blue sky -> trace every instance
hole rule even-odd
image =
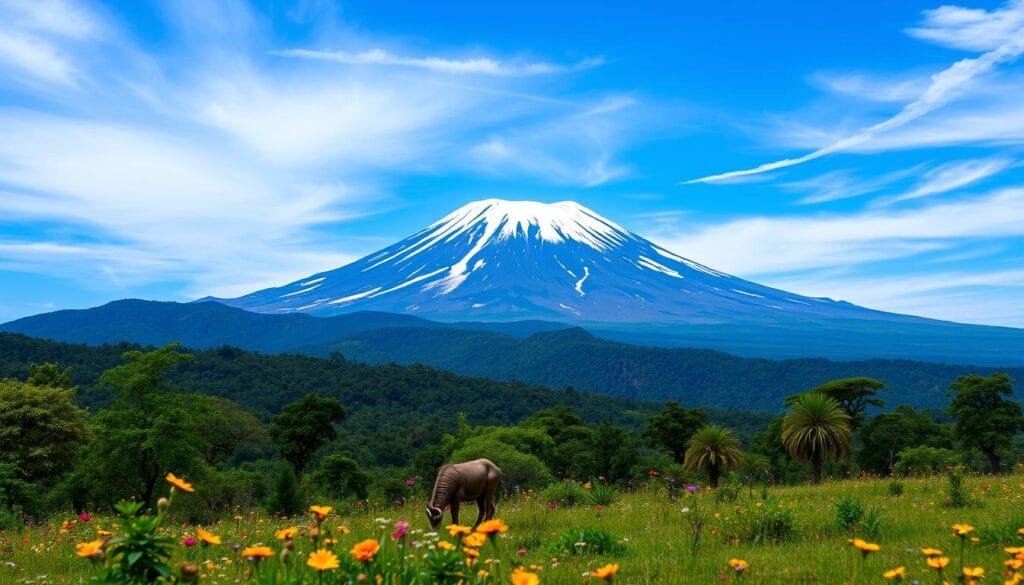
[[[0,1],[0,321],[59,308],[88,307],[125,296],[184,301],[209,294],[231,297],[343,264],[413,232],[468,201],[490,197],[578,202],[683,255],[745,278],[810,296],[829,296],[876,308],[960,321],[1024,327],[1024,0],[941,6],[939,2],[703,3],[544,3],[264,2],[206,0],[101,4],[78,0]]]

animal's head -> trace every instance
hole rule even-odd
[[[442,509],[434,506],[428,506],[426,509],[426,513],[432,529],[436,530],[441,523],[444,513]]]

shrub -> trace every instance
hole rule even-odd
[[[966,487],[963,484],[963,477],[961,472],[956,469],[949,469],[947,476],[948,480],[947,493],[945,504],[948,507],[960,509],[966,507],[971,504],[971,499]]]
[[[290,465],[282,465],[274,487],[274,492],[269,504],[271,512],[291,515],[303,509],[303,502],[298,490],[296,479],[293,471]]]
[[[893,479],[889,483],[887,488],[889,495],[895,497],[899,497],[903,495],[904,489],[904,485],[901,481]]]
[[[835,505],[835,523],[841,529],[847,531],[851,531],[858,527],[865,513],[864,508],[860,502],[852,497],[847,496],[839,500]]]
[[[863,517],[861,530],[864,536],[871,540],[875,540],[881,535],[882,521],[882,510],[876,507],[872,507],[867,510]]]
[[[324,457],[318,470],[311,475],[311,480],[323,494],[340,499],[352,498],[366,499],[370,478],[354,459],[343,454],[334,454]]]
[[[617,537],[611,532],[599,527],[585,527],[562,531],[548,547],[550,554],[555,555],[594,555],[617,554],[622,552],[624,548],[619,542]]]
[[[796,525],[794,517],[791,511],[780,507],[772,498],[765,501],[763,506],[756,507],[747,527],[746,540],[755,543],[774,543],[791,540],[796,535]]]
[[[948,449],[924,446],[903,449],[898,455],[898,460],[893,469],[897,473],[901,475],[915,476],[930,475],[940,473],[949,468],[961,465],[962,461],[958,454]]]
[[[510,445],[490,436],[468,438],[462,447],[454,452],[449,458],[450,461],[467,461],[479,458],[487,458],[494,462],[502,471],[503,476],[502,481],[503,486],[522,489],[540,488],[552,482],[552,476],[550,470],[537,456],[520,451]]]
[[[603,483],[595,483],[587,493],[587,499],[590,504],[595,505],[599,505],[605,507],[612,505],[619,498],[619,491],[613,486]]]
[[[734,502],[738,499],[740,492],[740,485],[732,482],[725,482],[713,490],[715,501],[719,504],[723,503]]]
[[[564,481],[549,485],[540,492],[539,497],[542,502],[552,502],[561,507],[572,507],[584,502],[588,501],[588,493],[580,484],[570,481]]]

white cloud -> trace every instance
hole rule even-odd
[[[271,52],[278,56],[336,62],[351,65],[369,65],[403,67],[422,69],[449,74],[468,74],[500,76],[532,76],[583,70],[601,65],[604,60],[599,58],[586,59],[571,65],[562,65],[544,62],[508,62],[486,57],[455,59],[434,56],[422,57],[413,57],[396,55],[379,47],[361,52],[311,50],[307,49],[291,49]]]
[[[898,195],[890,196],[877,199],[873,204],[882,206],[948,192],[968,186],[999,173],[1013,165],[1014,161],[1010,159],[1001,157],[994,158],[953,162],[943,164],[926,172],[916,186],[908,192]]]
[[[796,203],[803,205],[822,203],[861,196],[882,190],[897,182],[921,171],[923,166],[919,165],[911,168],[895,171],[871,178],[862,178],[855,176],[850,170],[840,170],[832,171],[807,179],[781,184],[782,188],[791,191],[808,193]]]
[[[39,39],[0,30],[0,70],[7,69],[21,75],[26,75],[32,79],[55,83],[66,86],[77,86],[75,68],[57,49],[50,44]]]
[[[962,59],[932,76],[929,84],[914,100],[907,104],[896,114],[878,123],[866,127],[802,156],[775,161],[751,168],[712,175],[686,181],[681,184],[713,183],[732,178],[758,174],[796,166],[837,153],[852,150],[886,133],[903,127],[944,106],[968,90],[976,79],[1003,64],[1015,61],[1024,51],[1024,2],[1014,1],[995,11],[969,10],[952,7],[926,12],[924,24],[910,32],[915,36],[952,47],[985,52],[977,57]]]
[[[912,100],[920,95],[927,85],[927,78],[917,76],[908,78],[882,78],[861,73],[818,72],[810,77],[810,81],[818,87],[834,93],[845,95],[863,100],[882,102],[904,102]]]

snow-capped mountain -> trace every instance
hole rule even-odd
[[[518,320],[532,318],[574,322],[639,323],[711,323],[751,321],[765,323],[824,318],[902,320],[914,318],[873,311],[830,299],[811,298],[759,285],[724,273],[664,249],[574,202],[545,203],[488,199],[467,204],[410,237],[348,265],[279,287],[262,290],[234,299],[217,299],[232,306],[265,313],[305,313],[324,316],[363,310],[373,310],[414,314],[436,319]]]

